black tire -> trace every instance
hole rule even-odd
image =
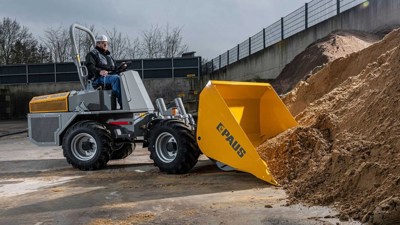
[[[150,158],[154,161],[154,165],[160,169],[160,171],[172,174],[179,174],[186,173],[194,167],[198,160],[200,153],[200,151],[197,145],[194,133],[182,122],[175,120],[165,120],[156,124],[149,132],[149,145],[148,149],[150,152]]]
[[[105,167],[110,158],[112,138],[108,129],[101,124],[93,121],[83,121],[75,124],[69,128],[64,136],[62,146],[64,155],[70,165],[81,170],[97,170]]]
[[[122,143],[118,144],[114,144],[112,147],[113,151],[111,154],[111,160],[116,160],[123,159],[127,157],[131,154],[132,154],[134,148],[133,147],[131,143]]]

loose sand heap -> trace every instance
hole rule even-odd
[[[331,62],[338,58],[347,56],[347,55],[361,50],[380,40],[381,36],[365,32],[351,31],[337,31],[318,41],[312,44],[304,51],[293,59],[292,62],[287,65],[276,79],[271,82],[276,91],[280,94],[286,93],[292,89],[298,82],[317,70],[323,67],[324,64]]]
[[[352,218],[375,224],[400,224],[400,34],[400,30],[395,30],[386,36],[383,40],[360,51],[333,61],[305,81],[301,81],[294,90],[284,97],[284,101],[301,126],[285,132],[259,146],[258,150],[262,158],[266,160],[271,171],[280,184],[287,190],[291,203],[304,202],[313,205],[333,205],[339,210],[341,219]]]

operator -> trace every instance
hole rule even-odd
[[[115,60],[111,57],[110,52],[108,49],[108,40],[105,35],[101,35],[96,38],[96,47],[86,55],[86,66],[88,70],[88,78],[92,80],[94,86],[97,86],[103,84],[104,86],[111,85],[111,87],[113,94],[117,99],[121,109],[122,109],[121,88],[119,73],[125,70],[127,66],[126,63],[122,63],[122,65],[117,69]]]

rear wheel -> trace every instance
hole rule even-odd
[[[111,154],[111,160],[116,160],[123,159],[127,157],[131,154],[132,154],[134,148],[131,143],[115,143],[112,147],[113,151]]]
[[[200,153],[193,132],[182,122],[175,120],[166,120],[160,122],[153,127],[149,133],[149,144],[150,158],[154,161],[154,165],[158,167],[160,171],[172,174],[179,174],[187,172],[194,167],[198,160]]]
[[[63,153],[67,160],[72,166],[81,170],[97,170],[105,167],[110,158],[111,146],[112,141],[111,139],[110,132],[102,124],[92,121],[83,121],[75,124],[68,129],[63,139]]]

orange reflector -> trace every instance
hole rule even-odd
[[[177,115],[177,108],[173,107],[175,108],[172,108],[172,115],[175,116]]]

